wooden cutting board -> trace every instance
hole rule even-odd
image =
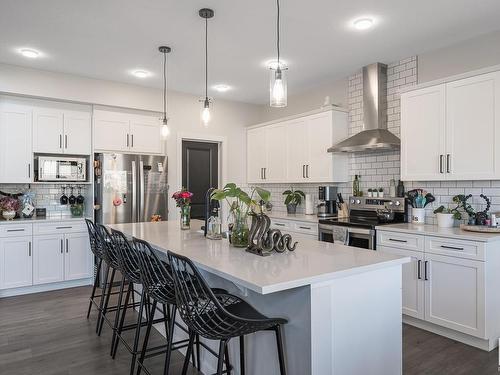
[[[472,225],[460,224],[460,229],[467,231],[477,232],[490,233],[500,233],[500,227],[495,227],[476,225]]]

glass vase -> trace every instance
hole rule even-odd
[[[247,247],[248,245],[249,230],[248,223],[248,215],[240,212],[234,212],[233,215],[233,220],[234,220],[232,229],[231,234],[231,242],[232,246],[237,247]]]
[[[189,230],[190,228],[190,213],[191,207],[188,205],[186,205],[181,207],[180,212],[180,224],[181,230]]]

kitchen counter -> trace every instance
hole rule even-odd
[[[199,230],[202,224],[200,220],[191,220],[191,230],[183,231],[178,227],[180,223],[176,220],[154,223],[115,224],[108,226],[124,233],[150,242],[157,251],[159,256],[165,259],[167,250],[189,257],[198,267],[211,286],[225,288],[231,293],[238,294],[267,316],[287,318],[288,322],[284,327],[286,358],[289,375],[324,375],[368,373],[376,375],[401,374],[402,362],[402,297],[401,292],[402,264],[410,262],[410,258],[308,239],[301,239],[295,251],[261,257],[247,252],[243,249],[231,247],[227,240],[212,241],[205,238]],[[275,355],[275,342],[272,335],[259,333],[246,338],[246,343],[252,350],[247,353],[247,374],[269,375],[279,373],[278,361]],[[238,340],[231,340],[229,349],[231,358],[238,357]],[[202,355],[202,367],[208,374],[214,370],[206,355]],[[363,361],[359,360],[359,342],[363,342]],[[210,345],[217,345],[212,341],[206,341]],[[239,374],[237,365],[233,373]]]
[[[272,219],[278,219],[287,220],[298,221],[307,222],[318,223],[319,219],[316,214],[311,215],[299,214],[290,214],[278,212],[268,212],[267,215],[268,216]]]
[[[429,225],[427,224],[423,225],[408,223],[402,223],[398,224],[388,224],[376,227],[377,230],[426,235],[429,236],[443,237],[482,242],[500,241],[500,233],[484,233],[465,231],[458,227],[448,228],[442,228],[435,225]]]
[[[85,217],[77,217],[79,218],[68,216],[48,216],[46,217],[20,218],[9,220],[0,219],[0,225],[19,224],[37,223],[44,222],[53,222],[80,221],[85,219]]]

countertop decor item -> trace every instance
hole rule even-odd
[[[16,216],[17,211],[19,208],[19,203],[18,199],[10,196],[7,196],[0,199],[0,208],[2,211],[2,216],[7,220],[11,220],[15,218]]]
[[[353,182],[353,196],[360,196],[361,192],[360,187],[360,180],[361,176],[356,174],[354,179]]]
[[[384,190],[381,186],[378,190],[378,196],[379,198],[383,198],[384,196]]]
[[[403,181],[399,180],[398,183],[396,190],[396,196],[399,197],[404,197],[405,195],[405,190]]]
[[[232,225],[230,233],[230,242],[235,247],[246,247],[248,243],[249,230],[248,225],[248,216],[251,212],[260,214],[261,208],[260,210],[259,200],[263,200],[264,202],[268,202],[270,198],[270,192],[264,189],[258,187],[252,188],[250,195],[249,195],[235,184],[233,183],[227,183],[223,189],[217,189],[213,191],[211,198],[220,201],[225,199],[230,208],[230,213],[232,217]],[[259,198],[257,200],[256,194]]]
[[[30,218],[34,215],[35,209],[34,202],[35,194],[32,190],[27,190],[20,198],[21,204],[21,208],[22,216],[25,218]]]
[[[194,193],[189,192],[184,187],[179,191],[175,192],[172,197],[176,202],[176,206],[180,208],[180,223],[181,229],[185,230],[190,229],[190,209],[191,199]]]
[[[500,227],[495,227],[483,225],[476,225],[460,224],[460,229],[467,231],[485,233],[500,233]]]
[[[210,100],[208,97],[208,19],[214,18],[214,11],[208,8],[204,8],[199,10],[199,16],[205,20],[205,98],[201,101],[203,104],[203,108],[201,114],[201,119],[204,126],[208,127],[211,118],[210,107]]]
[[[262,256],[269,256],[274,251],[281,253],[288,249],[290,251],[294,251],[298,243],[296,242],[292,244],[292,238],[290,234],[282,234],[280,230],[274,229],[270,229],[271,220],[266,214],[258,214],[252,213],[252,223],[248,238],[248,243],[246,251]]]
[[[305,199],[305,195],[303,191],[299,190],[295,190],[291,187],[290,189],[286,190],[281,194],[286,197],[285,198],[284,203],[286,205],[288,214],[295,214],[296,212],[296,207],[301,204],[303,199]]]
[[[406,194],[406,200],[409,205],[413,208],[424,208],[429,204],[435,201],[435,197],[430,193],[428,193],[425,191],[421,189],[415,189],[408,191]]]
[[[491,206],[491,201],[485,194],[480,194],[480,197],[485,200],[486,204],[486,208],[482,211],[476,212],[472,206],[468,201],[472,196],[472,194],[464,195],[460,194],[453,197],[453,201],[463,208],[463,210],[467,213],[469,217],[468,224],[471,225],[484,225],[488,217],[488,212]]]

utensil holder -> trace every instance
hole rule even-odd
[[[343,218],[348,217],[348,208],[347,203],[342,203],[339,208],[337,214],[339,218]]]
[[[412,208],[412,223],[415,224],[425,224],[425,209],[423,208]]]

